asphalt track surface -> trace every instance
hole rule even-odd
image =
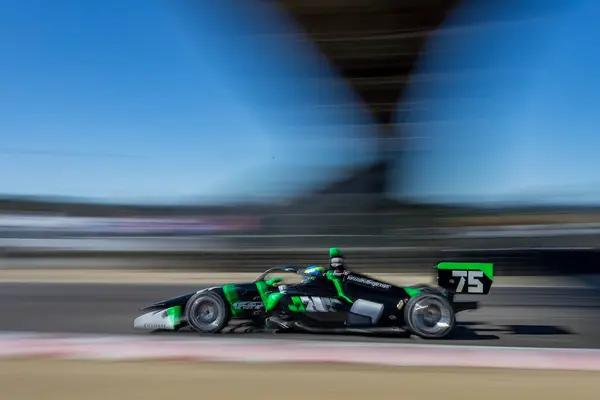
[[[600,348],[600,293],[599,289],[527,288],[495,287],[488,296],[470,297],[481,302],[481,309],[458,314],[458,327],[451,339],[433,341],[416,340],[405,335],[383,336],[289,334],[226,333],[215,337],[292,339],[336,341],[340,340],[465,345],[535,347]],[[150,335],[158,333],[133,330],[133,319],[139,315],[139,308],[159,300],[198,290],[199,286],[169,285],[141,285],[65,284],[0,284],[0,331],[23,332],[117,334]],[[183,330],[179,332],[167,332],[159,334],[174,337],[193,337],[196,333]]]

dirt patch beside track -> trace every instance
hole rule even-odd
[[[310,365],[275,365],[172,362],[112,362],[29,360],[0,360],[0,378],[1,398],[8,400],[29,400],[33,399],[56,400],[72,399],[85,400],[127,399],[162,400],[171,398],[236,399],[318,400],[379,398],[384,399],[400,398],[425,400],[443,398],[448,400],[483,399],[491,400],[522,399],[589,399],[600,391],[600,373],[545,371],[522,371],[485,369],[403,368],[364,366]]]

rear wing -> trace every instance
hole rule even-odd
[[[493,263],[450,262],[441,262],[435,267],[437,270],[437,284],[452,294],[461,294],[484,295],[488,294],[494,279]]]

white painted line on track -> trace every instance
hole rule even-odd
[[[11,332],[0,334],[0,358],[35,357],[66,359],[111,360],[179,360],[247,362],[293,362],[369,364],[398,366],[461,367],[574,370],[600,371],[600,349],[568,349],[471,346],[349,342],[326,342],[298,340],[242,339],[233,340],[196,338],[187,340],[138,336],[76,335],[52,335]]]
[[[45,339],[74,342],[131,342],[190,343],[209,345],[261,345],[265,343],[274,344],[297,345],[316,347],[380,347],[436,349],[465,350],[517,351],[571,352],[600,353],[600,349],[588,348],[562,348],[540,347],[488,346],[442,344],[422,344],[383,342],[349,341],[345,340],[338,342],[309,339],[249,338],[227,338],[227,339],[197,336],[193,337],[151,336],[142,334],[136,335],[85,334],[73,333],[44,333],[13,331],[0,331],[0,345],[4,340],[16,339],[20,340],[29,339]]]

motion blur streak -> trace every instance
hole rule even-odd
[[[342,248],[349,268],[369,274],[429,274],[439,261],[494,263],[494,278],[530,283],[544,280],[546,287],[493,287],[478,310],[464,313],[450,339],[432,341],[437,357],[441,345],[465,345],[600,349],[599,307],[600,219],[598,107],[600,103],[600,3],[596,0],[546,1],[452,0],[224,0],[216,1],[8,0],[0,3],[0,88],[0,271],[26,269],[39,277],[60,267],[85,282],[89,269],[134,270],[139,277],[157,271],[249,272],[257,275],[271,266],[326,264],[328,247]],[[0,283],[0,332],[133,334],[132,322],[141,306],[197,289],[194,285],[142,284],[29,283]],[[268,371],[275,381],[230,365],[191,375],[167,366],[114,366],[129,380],[105,390],[115,377],[96,364],[74,372],[65,365],[1,361],[0,378],[10,369],[8,384],[1,379],[2,393],[14,400],[35,398],[41,387],[47,399],[63,398],[65,376],[70,380],[69,394],[135,399],[163,395],[130,385],[142,368],[172,396],[204,380],[203,397],[216,387],[223,394],[253,399],[254,385],[287,387],[289,375]],[[458,375],[447,383],[432,370],[393,372],[336,368],[337,380],[312,368],[299,372],[303,390],[286,391],[287,399],[345,395],[343,390],[359,384],[352,394],[417,394],[424,399],[437,398],[443,385],[447,398],[487,395],[518,398],[584,396],[566,388],[589,380],[559,373],[548,378],[479,371]],[[294,335],[288,337],[309,341],[414,342],[414,337]],[[270,345],[286,335],[226,332],[218,338],[268,337]],[[197,337],[185,329],[169,333],[176,342]],[[568,288],[565,282],[583,282]]]
[[[487,297],[481,295],[482,309],[462,315],[454,339],[426,342],[436,344],[500,346],[600,348],[600,327],[593,318],[600,310],[600,293],[594,289],[512,288],[494,288]],[[47,284],[0,284],[0,331],[28,331],[76,333],[133,334],[132,321],[140,307],[164,298],[168,298],[199,289],[195,286],[175,285],[139,285]],[[234,331],[217,336],[223,338],[239,338],[258,337],[276,339],[290,338],[312,340],[400,342],[408,343],[412,341],[401,335],[386,336],[295,335],[251,334]],[[173,338],[192,338],[197,334],[187,330],[164,333]]]

